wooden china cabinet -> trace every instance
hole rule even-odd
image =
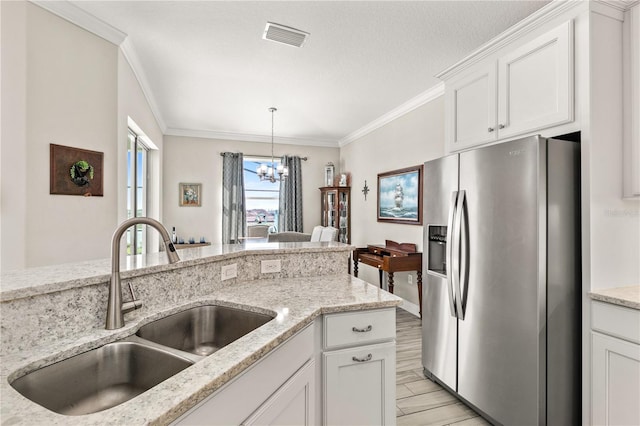
[[[339,229],[338,241],[345,243],[350,244],[351,228],[350,201],[350,187],[344,186],[332,186],[328,187],[323,187],[319,188],[321,192],[321,225],[333,227]]]

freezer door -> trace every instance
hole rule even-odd
[[[546,223],[545,141],[538,136],[479,149],[460,154],[460,191],[464,190],[466,195],[464,219],[467,225],[468,283],[462,287],[464,318],[458,322],[458,394],[499,423],[513,425],[536,425],[545,419],[545,332],[544,328],[545,298],[545,243]]]
[[[422,347],[422,358],[425,369],[450,388],[456,390],[456,348],[457,332],[455,312],[453,309],[452,290],[447,281],[447,274],[450,268],[446,263],[446,250],[451,246],[449,241],[442,241],[446,236],[452,234],[446,230],[451,217],[450,206],[452,202],[452,197],[458,189],[458,155],[453,155],[425,163],[424,174],[424,243],[423,270],[426,278],[423,287],[422,328],[423,332]]]

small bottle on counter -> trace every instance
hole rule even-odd
[[[172,243],[177,244],[178,242],[176,231],[175,225],[172,229]]]

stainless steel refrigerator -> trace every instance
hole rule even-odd
[[[579,143],[536,136],[467,151],[424,163],[424,239],[426,282],[423,292],[423,363],[425,375],[441,383],[471,405],[493,423],[509,425],[580,424],[580,202]]]

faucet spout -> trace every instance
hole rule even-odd
[[[111,248],[111,261],[112,265],[106,320],[106,329],[111,330],[124,327],[124,313],[137,309],[142,306],[142,301],[134,299],[130,302],[122,303],[122,289],[120,277],[120,241],[125,231],[132,226],[139,224],[145,224],[153,227],[160,233],[163,240],[169,263],[177,263],[180,259],[172,242],[168,232],[161,223],[153,219],[145,217],[137,217],[126,220],[120,224],[113,234]]]

